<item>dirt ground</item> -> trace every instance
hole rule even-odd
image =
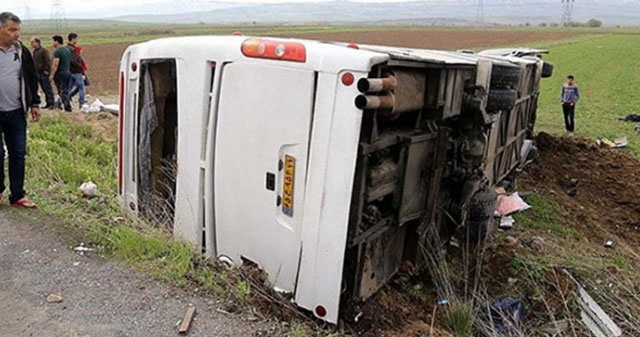
[[[250,313],[229,314],[219,311],[223,307],[215,299],[197,292],[168,286],[158,281],[151,280],[112,261],[106,261],[98,257],[92,252],[80,255],[67,245],[59,235],[51,235],[51,228],[56,226],[48,219],[33,219],[28,210],[11,210],[6,203],[0,206],[0,335],[16,337],[42,336],[55,337],[73,337],[96,336],[112,337],[179,336],[177,323],[181,320],[189,306],[195,306],[196,314],[188,336],[285,336],[280,323],[259,318]],[[51,294],[59,295],[63,299],[58,303],[50,303],[45,299]]]
[[[318,33],[296,34],[295,37],[329,41],[409,47],[450,50],[491,47],[523,44],[571,38],[577,34],[573,33],[551,32],[528,32],[493,30],[470,30],[403,30],[381,31],[366,31],[331,33]],[[120,43],[118,44],[88,45],[84,47],[84,58],[88,63],[90,68],[88,72],[92,82],[88,89],[90,93],[99,94],[104,93],[117,94],[118,88],[118,71],[121,57],[128,44]]]
[[[117,44],[89,45],[83,47],[83,59],[85,59],[89,66],[88,75],[91,81],[91,85],[87,87],[87,91],[92,94],[118,94],[118,74],[120,62],[123,53],[129,44],[125,43]]]
[[[638,247],[640,243],[640,161],[623,149],[600,149],[592,140],[553,137],[545,133],[541,133],[536,140],[540,153],[539,161],[526,170],[522,176],[527,185],[535,188],[536,193],[547,196],[566,210],[564,222],[584,235],[593,243],[601,244],[608,240],[627,244],[632,247]]]

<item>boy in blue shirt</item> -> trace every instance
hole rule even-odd
[[[574,133],[575,127],[575,107],[580,98],[579,88],[574,82],[574,76],[570,74],[567,77],[567,82],[563,85],[561,95],[561,99],[563,110],[565,124],[565,128],[568,134]]]

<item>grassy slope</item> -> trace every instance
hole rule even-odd
[[[611,139],[626,136],[629,141],[629,149],[640,157],[640,136],[633,129],[635,124],[618,121],[618,117],[623,117],[630,113],[640,113],[640,41],[640,35],[604,35],[590,39],[557,45],[549,47],[551,54],[545,58],[555,65],[555,75],[550,79],[543,81],[537,125],[537,130],[560,135],[564,130],[561,107],[559,101],[559,92],[566,75],[573,72],[583,97],[576,110],[577,135],[592,139],[604,137]]]

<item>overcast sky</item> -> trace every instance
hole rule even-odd
[[[164,13],[168,11],[182,12],[209,9],[215,6],[212,0],[101,0],[2,0],[2,10],[12,11],[22,18],[42,19],[50,17],[53,10],[53,4],[57,2],[61,3],[67,18],[82,17],[97,17],[101,11],[103,16],[120,15],[145,14]],[[266,3],[289,2],[309,2],[332,1],[330,0],[221,0],[216,3]],[[410,0],[351,0],[351,1],[374,2],[401,2]],[[459,0],[421,0],[427,2],[455,2]]]
[[[63,4],[57,9],[63,9],[66,18],[102,18],[126,15],[147,14],[164,14],[207,11],[219,8],[232,6],[239,3],[313,2],[336,1],[341,0],[217,0],[159,0],[0,0],[2,4],[1,10],[6,10],[14,12],[23,19],[46,19],[51,18],[54,11],[54,2]],[[561,0],[484,0],[488,7],[508,3],[554,4],[561,5]],[[417,0],[427,3],[468,3],[475,4],[478,0]],[[584,2],[617,3],[640,3],[640,0],[581,0]],[[401,2],[413,0],[348,0],[363,2]]]

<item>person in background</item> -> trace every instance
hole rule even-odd
[[[0,160],[0,200],[5,189],[4,168],[4,147],[2,143],[6,143],[8,155],[10,194],[9,201],[12,207],[36,208],[36,204],[26,198],[24,188],[26,147],[27,137],[27,123],[26,112],[30,109],[32,122],[37,122],[40,118],[40,98],[38,94],[38,80],[31,52],[19,41],[21,20],[15,15],[9,12],[1,12],[0,17]]]
[[[70,71],[70,60],[71,56],[69,51],[63,44],[63,38],[59,35],[54,35],[52,38],[54,47],[52,68],[49,77],[50,82],[54,82],[56,85],[61,104],[64,106],[64,110],[68,112],[72,112],[69,95],[70,87],[72,84],[72,79]]]
[[[86,103],[85,78],[85,73],[87,69],[86,64],[82,58],[82,47],[77,44],[78,34],[74,33],[70,33],[68,36],[68,43],[67,47],[69,50],[71,55],[70,64],[70,71],[73,79],[71,88],[69,94],[70,101],[76,93],[79,95],[79,107],[82,108]]]
[[[580,94],[578,86],[574,83],[574,76],[571,74],[567,76],[567,82],[563,85],[561,93],[561,99],[563,110],[565,124],[566,134],[571,135],[575,130],[575,110],[576,104],[580,99]]]
[[[41,40],[37,37],[32,37],[30,40],[30,44],[32,48],[33,57],[40,87],[45,95],[46,105],[42,108],[47,109],[54,109],[54,96],[50,81],[49,80],[49,76],[51,69],[51,58],[48,50],[41,46]]]

